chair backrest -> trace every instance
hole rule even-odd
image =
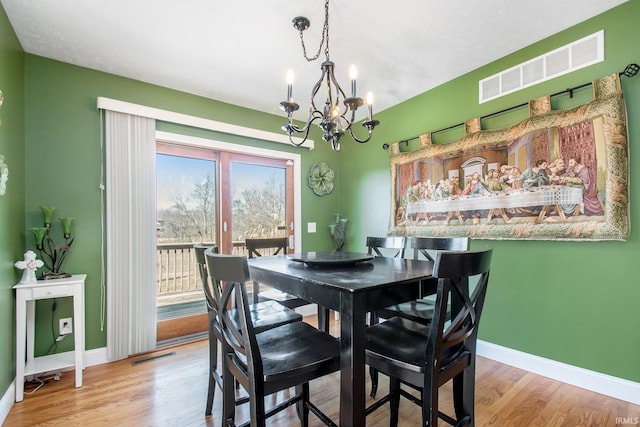
[[[249,258],[253,258],[268,255],[277,255],[286,253],[287,243],[287,237],[279,237],[277,238],[250,238],[245,240],[245,243]]]
[[[207,246],[199,244],[194,244],[194,250],[196,261],[196,265],[204,292],[208,310],[213,311],[217,311],[215,292],[219,293],[219,289],[215,288],[209,280],[209,276],[206,262],[205,251],[210,250],[214,253],[218,253],[218,249],[216,245],[211,246]]]
[[[432,275],[438,278],[438,288],[432,324],[427,347],[427,365],[436,370],[439,385],[446,382],[471,363],[474,356],[479,322],[486,294],[490,270],[492,250],[474,252],[470,251],[437,252]],[[451,320],[447,322],[447,302],[451,300]],[[469,281],[472,277],[477,280],[471,293],[469,289]]]
[[[404,255],[406,240],[405,236],[396,236],[378,237],[368,236],[366,239],[367,253],[379,257],[390,256],[385,254],[382,249],[391,249],[391,257],[402,258]]]
[[[222,291],[217,302],[220,308],[218,315],[222,334],[226,344],[231,348],[230,358],[234,371],[240,371],[248,378],[262,378],[263,370],[259,350],[253,325],[250,317],[249,302],[246,290],[246,282],[250,280],[250,275],[246,256],[219,254],[212,251],[206,251],[206,261],[211,281]]]
[[[434,258],[429,251],[464,251],[468,250],[469,244],[469,239],[465,237],[447,238],[431,237],[412,237],[410,240],[410,246],[413,251],[413,259],[420,259],[420,255],[424,256],[427,260],[434,261]]]

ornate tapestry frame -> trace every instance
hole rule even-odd
[[[450,143],[433,145],[430,134],[420,135],[420,147],[410,152],[400,152],[399,142],[390,145],[391,203],[389,234],[448,237],[465,236],[482,239],[561,240],[627,240],[630,229],[628,194],[629,176],[626,110],[618,73],[592,82],[593,100],[569,110],[551,110],[551,97],[547,96],[529,102],[529,118],[508,128],[481,131],[480,118],[465,122],[465,137]],[[565,170],[545,169],[543,164],[557,164],[559,159],[563,159]],[[502,186],[477,194],[474,190],[491,187],[491,179],[498,179]],[[514,170],[521,173],[510,180],[507,173]],[[543,180],[536,183],[533,178],[542,175]],[[455,181],[462,183],[456,188]]]

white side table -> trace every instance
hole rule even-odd
[[[82,387],[82,372],[84,368],[83,358],[85,346],[84,319],[84,287],[86,274],[79,274],[69,278],[48,280],[40,280],[35,283],[15,285],[16,295],[16,402],[22,401],[24,392],[24,377],[30,375],[71,367],[75,367],[75,387]],[[73,296],[74,351],[43,356],[34,358],[34,333],[35,301],[39,299],[48,299]]]

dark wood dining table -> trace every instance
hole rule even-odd
[[[435,289],[435,280],[432,276],[433,263],[429,261],[378,257],[367,260],[366,254],[346,253],[346,257],[362,260],[353,262],[344,261],[345,253],[325,252],[308,252],[281,256],[264,257],[249,260],[251,279],[340,313],[340,336],[341,358],[340,385],[340,427],[365,427],[366,381],[365,373],[366,313],[391,305],[412,300],[430,292],[429,288]],[[292,259],[303,260],[310,258],[310,262],[296,261]],[[332,256],[338,261],[331,263]],[[326,260],[320,263],[313,260]]]

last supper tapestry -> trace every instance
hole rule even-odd
[[[465,137],[447,144],[432,144],[430,134],[420,136],[420,147],[413,151],[400,152],[399,143],[391,144],[390,165],[392,189],[390,234],[451,237],[462,236],[485,239],[563,240],[626,240],[629,234],[628,175],[628,150],[626,112],[619,76],[615,74],[592,82],[593,100],[569,110],[552,110],[550,95],[529,102],[529,118],[508,128],[493,130],[480,130],[480,119],[469,120],[465,125]]]

